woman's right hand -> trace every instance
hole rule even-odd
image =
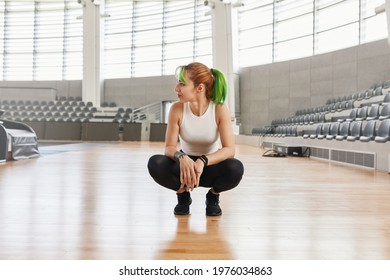
[[[186,155],[180,159],[180,180],[181,184],[180,188],[185,188],[186,191],[192,191],[196,185],[197,183],[197,175],[195,171],[195,163],[191,158]]]

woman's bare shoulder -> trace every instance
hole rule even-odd
[[[183,107],[183,103],[179,102],[180,101],[176,101],[172,103],[171,108],[172,109],[177,109],[175,110],[179,109],[182,109]]]
[[[171,114],[181,114],[183,111],[183,103],[176,101],[178,102],[174,102],[171,106],[170,111]]]
[[[228,105],[222,104],[216,104],[216,115],[219,117],[230,116],[229,110],[227,106]]]

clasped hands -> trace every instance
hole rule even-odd
[[[200,178],[204,168],[204,164],[202,160],[198,159],[195,161],[190,158],[191,157],[185,156],[180,159],[180,180],[181,184],[180,186],[180,190],[191,191],[195,188],[199,187]]]

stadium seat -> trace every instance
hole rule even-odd
[[[322,127],[321,133],[318,136],[317,134],[317,139],[325,139],[329,133],[330,131],[330,123],[324,123]]]
[[[386,142],[390,140],[390,119],[386,119],[382,121],[381,120],[378,129],[377,134],[374,139],[376,141],[374,142],[382,143]]]
[[[383,106],[381,109],[379,116],[379,120],[382,120],[390,118],[390,103],[388,103],[384,105]]]
[[[339,133],[340,123],[338,122],[333,122],[330,127],[329,134],[325,136],[327,140],[331,140],[335,138]]]
[[[382,104],[384,105],[385,104],[390,103],[390,92],[386,93],[388,94],[385,94]]]
[[[346,139],[348,136],[350,132],[350,122],[345,121],[347,122],[342,123],[340,128],[339,133],[340,134],[336,135],[335,139],[340,141]]]
[[[368,121],[377,119],[379,116],[379,105],[377,104],[372,104],[369,108],[368,114],[367,115],[366,120],[368,120]]]
[[[368,142],[375,139],[375,133],[376,121],[374,120],[369,120],[365,125],[363,129],[361,137],[358,139],[363,142]]]
[[[360,136],[361,136],[362,128],[362,122],[360,121],[355,121],[357,122],[353,122],[352,127],[350,131],[350,135],[348,135],[347,140],[348,141],[354,141],[359,140]]]
[[[358,109],[357,115],[355,119],[357,121],[361,121],[366,119],[368,111],[368,107],[366,106],[363,107]]]

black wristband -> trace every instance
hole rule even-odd
[[[201,159],[203,161],[204,165],[205,168],[208,164],[208,158],[204,155],[200,156],[199,159]]]

